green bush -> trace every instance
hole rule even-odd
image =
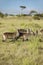
[[[40,17],[36,16],[33,16],[33,19],[36,20],[40,20]]]
[[[4,16],[4,14],[0,12],[0,17],[3,18]]]

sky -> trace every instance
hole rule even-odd
[[[43,0],[0,0],[0,11],[4,13],[13,14],[19,14],[21,11],[20,6],[23,6],[21,5],[26,6],[26,9],[22,12],[24,13],[28,13],[32,10],[35,10],[41,13],[43,13]]]

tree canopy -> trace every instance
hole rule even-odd
[[[37,14],[38,12],[34,10],[31,10],[29,14],[32,15],[33,14]]]
[[[25,6],[20,6],[20,8],[25,9],[27,7]]]

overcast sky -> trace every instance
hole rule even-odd
[[[43,12],[43,0],[0,0],[0,11],[5,12],[3,13],[7,13],[11,14],[9,13],[14,14],[19,14],[20,12],[20,7],[18,7],[22,5],[27,7],[24,12],[27,13],[29,13],[30,10],[35,10],[41,12]]]

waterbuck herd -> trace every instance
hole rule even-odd
[[[17,31],[15,32],[7,32],[3,33],[2,38],[3,36],[3,41],[6,41],[7,39],[11,39],[15,41],[16,40],[20,38],[24,41],[28,40],[28,39],[30,35],[37,36],[41,34],[43,35],[43,30],[42,28],[39,32],[39,30],[33,31],[30,29],[17,29]]]

